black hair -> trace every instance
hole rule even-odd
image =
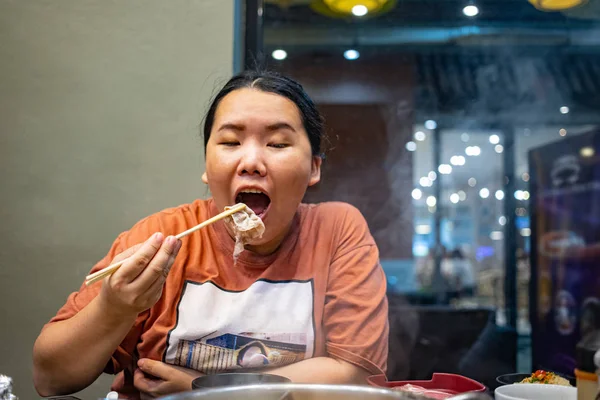
[[[214,122],[215,114],[218,107],[223,98],[230,93],[236,90],[244,88],[252,88],[265,92],[277,94],[286,98],[295,103],[299,110],[304,128],[307,133],[313,156],[317,156],[324,157],[321,150],[322,144],[325,138],[324,125],[324,120],[317,108],[315,104],[300,84],[292,79],[272,71],[247,70],[231,78],[222,88],[213,99],[204,120],[203,132],[205,152]]]

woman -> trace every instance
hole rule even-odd
[[[204,127],[206,170],[202,177],[214,197],[159,212],[141,221],[118,237],[106,257],[91,270],[98,270],[118,260],[128,258],[121,268],[101,283],[79,289],[43,329],[34,347],[34,382],[39,393],[45,396],[75,392],[91,384],[103,371],[118,374],[112,388],[133,398],[150,398],[190,389],[192,380],[201,374],[258,368],[304,383],[363,383],[368,375],[385,372],[388,341],[388,328],[385,277],[378,260],[378,251],[363,216],[353,207],[344,203],[300,204],[307,188],[320,181],[323,122],[313,102],[298,83],[273,73],[246,72],[231,79],[216,96],[206,115]],[[207,219],[236,202],[245,202],[263,220],[266,228],[263,237],[248,244],[235,263],[232,256],[234,241],[229,226],[221,221],[179,241],[172,236]]]

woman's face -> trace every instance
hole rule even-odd
[[[241,202],[249,206],[264,222],[266,229],[262,238],[245,247],[260,254],[268,254],[276,250],[289,229],[294,216],[307,188],[320,180],[321,157],[312,156],[311,146],[297,107],[291,100],[279,95],[249,88],[234,90],[222,99],[216,111],[211,133],[206,150],[206,171],[202,178],[208,184],[217,207],[220,211],[226,206]]]

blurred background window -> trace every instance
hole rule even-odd
[[[568,230],[582,218],[577,212],[600,219],[595,181],[600,174],[597,163],[600,98],[600,0],[251,0],[247,1],[246,66],[265,65],[301,81],[326,117],[331,143],[321,183],[307,195],[307,202],[338,200],[350,202],[362,211],[378,244],[388,281],[392,330],[389,378],[429,379],[432,372],[461,372],[494,387],[496,375],[542,367],[573,375],[575,345],[581,337],[580,318],[582,307],[600,293],[600,273],[589,275],[595,283],[583,284],[584,271],[565,262],[551,262],[541,258],[536,240],[554,229]],[[583,244],[600,236],[600,229],[594,224],[572,235]],[[548,192],[558,180],[575,186],[565,192]],[[568,283],[560,276],[566,271],[576,271],[581,280]],[[585,177],[577,175],[586,167],[591,171]]]

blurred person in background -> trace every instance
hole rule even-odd
[[[471,262],[465,258],[461,250],[460,249],[456,249],[450,252],[446,252],[442,260],[441,268],[443,276],[447,285],[450,299],[454,299],[473,296],[475,292],[475,280],[473,268]]]

